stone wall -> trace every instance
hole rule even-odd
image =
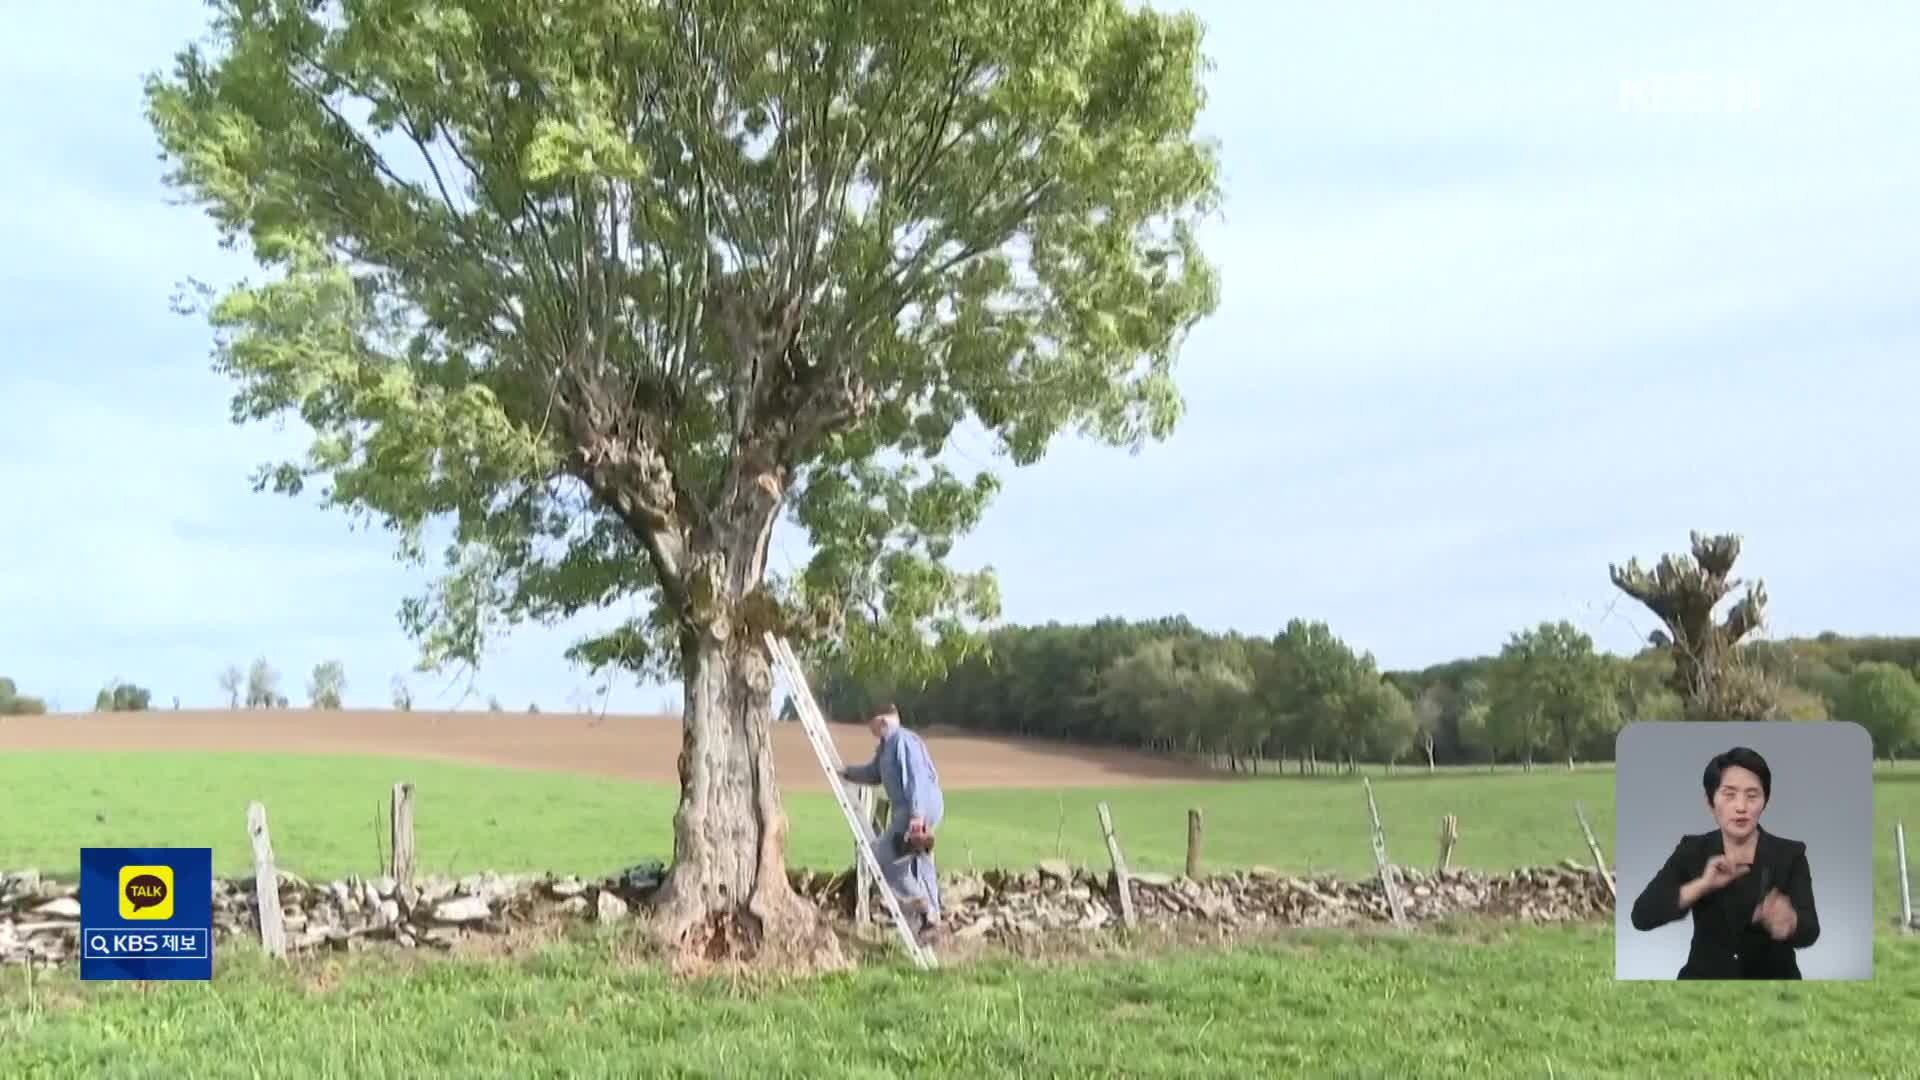
[[[481,873],[459,879],[427,878],[408,886],[385,877],[310,883],[282,872],[279,890],[290,951],[391,947],[451,949],[470,935],[498,934],[518,926],[565,920],[617,921],[647,902],[664,877],[664,866],[651,862],[594,883],[574,877]],[[1287,876],[1269,869],[1257,868],[1195,880],[1154,873],[1134,874],[1132,896],[1138,919],[1145,924],[1208,923],[1227,929],[1354,926],[1390,922],[1388,903],[1377,882]],[[997,940],[1049,933],[1098,930],[1121,921],[1110,875],[1051,861],[1025,872],[999,871],[948,876],[942,887],[951,931],[956,938]],[[1408,868],[1399,870],[1406,916],[1417,923],[1463,914],[1543,923],[1610,919],[1613,904],[1605,886],[1589,869],[1570,863],[1488,876],[1458,869],[1437,874]],[[27,870],[0,874],[0,962],[67,963],[77,958],[80,909],[76,884],[53,881]],[[215,939],[258,938],[253,879],[215,880]],[[795,870],[790,879],[799,892],[843,922],[851,920],[855,889],[851,874]],[[885,905],[875,903],[874,918],[885,921]]]

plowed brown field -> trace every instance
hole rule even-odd
[[[0,753],[52,749],[107,750],[205,750],[396,755],[515,767],[560,770],[674,784],[682,732],[672,717],[372,710],[321,711],[291,710],[163,710],[135,713],[0,717]],[[1216,778],[1199,768],[1132,752],[932,728],[924,731],[945,788],[1081,786]],[[777,777],[784,789],[823,789],[826,782],[803,732],[795,725],[777,725],[774,735]],[[874,741],[862,725],[832,725],[832,735],[845,760],[867,760]]]

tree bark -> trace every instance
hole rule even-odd
[[[735,963],[797,971],[833,970],[846,966],[838,942],[818,910],[791,889],[784,864],[788,823],[776,785],[771,738],[770,665],[764,652],[739,635],[720,643],[707,634],[687,634],[683,748],[679,760],[681,795],[674,821],[674,860],[656,903],[660,934],[683,972]]]
[[[776,781],[772,741],[772,668],[750,600],[761,585],[778,499],[778,480],[771,470],[752,470],[743,464],[734,496],[689,548],[681,637],[684,697],[682,750],[678,763],[681,793],[674,820],[674,862],[656,902],[657,930],[679,970],[691,973],[734,964],[797,972],[837,970],[848,963],[822,912],[792,891],[784,866],[788,825]]]
[[[739,637],[723,643],[701,634],[685,644],[685,707],[680,766],[680,809],[674,813],[674,864],[659,895],[660,935],[682,970],[699,970],[725,963],[744,963],[784,970],[828,970],[846,966],[840,948],[817,908],[800,898],[787,883],[787,819],[774,778],[772,675],[765,652]]]

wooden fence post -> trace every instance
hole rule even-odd
[[[1443,873],[1451,868],[1451,857],[1459,836],[1457,815],[1448,814],[1443,816],[1440,833],[1440,855],[1437,869]]]
[[[1112,823],[1108,804],[1103,801],[1097,804],[1097,813],[1112,864],[1121,911],[1123,925],[1130,928],[1135,925],[1135,913],[1130,890],[1130,876]]]
[[[1594,859],[1596,871],[1605,885],[1610,896],[1617,900],[1616,885],[1606,866],[1605,860],[1586,819],[1582,807],[1575,801],[1574,809],[1586,843]]]
[[[857,840],[854,845],[855,895],[855,918],[857,927],[865,927],[870,921],[870,894],[874,884],[867,871],[865,862],[859,856],[859,845]],[[874,788],[860,784],[855,791],[854,802],[861,819],[873,831],[876,810]]]
[[[1373,846],[1379,878],[1388,901],[1393,922],[1397,926],[1404,926],[1405,916],[1388,858],[1383,828],[1380,821],[1369,778],[1363,777],[1363,785],[1366,792],[1371,822]]]
[[[395,783],[392,788],[390,862],[387,873],[401,885],[411,885],[415,869],[415,854],[413,820],[413,788],[411,783]]]
[[[256,801],[249,804],[247,813],[248,831],[255,863],[256,908],[262,948],[271,956],[283,958],[286,952],[286,934],[279,896],[279,884],[264,805]]]
[[[1909,882],[1909,874],[1906,853],[1903,822],[1896,822],[1896,842],[1902,903],[1902,933],[1912,933],[1914,929],[1914,920]]]
[[[1198,881],[1200,874],[1203,822],[1202,811],[1198,808],[1190,808],[1187,813],[1187,842],[1185,866],[1185,874],[1190,879]]]

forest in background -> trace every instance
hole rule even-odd
[[[1514,635],[1498,655],[1453,660],[1416,671],[1379,671],[1372,656],[1345,643],[1324,623],[1296,619],[1272,637],[1204,631],[1181,616],[1145,621],[1106,618],[1090,625],[1006,626],[988,634],[988,647],[922,687],[829,667],[820,683],[824,709],[838,717],[861,716],[891,700],[911,725],[945,725],[978,731],[1106,744],[1203,757],[1235,770],[1290,768],[1311,772],[1363,762],[1439,765],[1611,760],[1619,727],[1632,721],[1692,719],[1669,643],[1652,644],[1630,658],[1596,651],[1590,637],[1567,622],[1547,622]],[[1815,638],[1745,642],[1732,655],[1753,681],[1766,685],[1772,719],[1858,721],[1874,736],[1876,756],[1897,757],[1914,751],[1920,735],[1920,637],[1850,637],[1828,632]]]
[[[1135,623],[1111,617],[1089,625],[1010,626],[991,631],[983,647],[933,680],[914,681],[830,659],[823,685],[824,707],[836,716],[865,715],[888,701],[898,705],[909,723],[1107,744],[1197,757],[1238,771],[1292,763],[1301,773],[1354,768],[1358,762],[1444,764],[1610,761],[1619,729],[1635,721],[1852,721],[1872,734],[1875,756],[1892,759],[1914,750],[1920,731],[1920,638],[1820,637],[1772,641],[1759,638],[1768,598],[1764,583],[1732,576],[1743,545],[1739,534],[1693,531],[1687,551],[1606,568],[1613,586],[1659,620],[1644,649],[1629,658],[1597,651],[1590,636],[1567,621],[1548,621],[1513,634],[1497,655],[1461,659],[1414,671],[1382,672],[1371,654],[1351,647],[1323,622],[1295,618],[1273,637],[1205,631],[1179,616]]]

